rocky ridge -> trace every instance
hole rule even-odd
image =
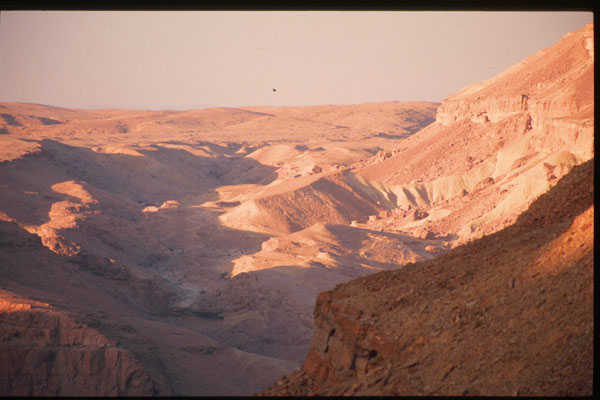
[[[411,395],[573,396],[591,395],[593,363],[593,174],[593,159],[575,168],[547,193],[539,197],[515,223],[503,230],[459,247],[435,259],[407,265],[399,270],[378,273],[343,284],[319,295],[314,312],[316,326],[308,355],[301,370],[280,380],[261,394],[266,395]]]
[[[407,139],[397,148],[357,164],[354,172],[369,179],[378,181],[396,196],[398,207],[422,207],[431,214],[432,209],[438,217],[428,219],[442,235],[458,235],[458,243],[496,231],[513,222],[516,215],[524,210],[536,197],[545,192],[573,167],[593,157],[594,130],[593,23],[568,34],[552,47],[542,50],[486,81],[472,84],[445,99],[439,107],[435,122]],[[398,222],[390,221],[389,226]]]

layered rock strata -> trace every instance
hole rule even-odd
[[[0,393],[22,396],[146,396],[165,394],[164,389],[155,383],[142,366],[130,353],[96,330],[70,316],[66,313],[47,304],[16,296],[9,292],[0,289]]]

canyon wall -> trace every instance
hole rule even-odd
[[[9,393],[16,396],[150,396],[168,393],[149,376],[142,365],[127,351],[90,326],[47,304],[15,296],[9,292],[0,289],[0,393]]]

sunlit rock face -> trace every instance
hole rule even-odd
[[[545,120],[567,118],[577,120],[593,117],[593,25],[589,24],[585,28],[567,35],[553,47],[539,51],[521,62],[512,66],[498,75],[486,81],[472,84],[445,99],[438,110],[435,121],[445,125],[465,118],[477,123],[495,122],[520,114],[528,115],[530,129],[541,127]]]
[[[399,204],[424,207],[446,214],[436,220],[436,229],[442,234],[458,235],[464,241],[494,232],[515,221],[515,210],[522,212],[538,196],[546,191],[573,167],[593,157],[594,151],[594,88],[593,29],[592,24],[565,36],[555,45],[538,52],[487,81],[472,84],[447,97],[438,108],[435,122],[409,138],[385,160],[377,161],[370,160],[355,171],[364,177],[384,183],[396,195]]]

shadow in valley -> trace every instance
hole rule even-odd
[[[337,268],[280,266],[214,281],[214,288],[190,308],[200,314],[181,317],[166,316],[181,299],[182,293],[174,288],[174,284],[149,271],[144,275],[127,275],[116,279],[105,272],[113,263],[103,264],[110,254],[143,254],[144,246],[133,250],[126,238],[135,234],[136,221],[142,216],[138,202],[150,201],[156,204],[168,200],[182,200],[190,193],[209,193],[231,178],[211,176],[205,169],[219,165],[176,149],[145,150],[143,156],[99,154],[87,149],[71,147],[52,141],[42,141],[43,151],[0,166],[3,184],[16,190],[35,192],[43,199],[39,203],[24,201],[31,214],[46,214],[56,199],[74,199],[50,189],[56,183],[72,180],[88,182],[85,187],[95,198],[113,203],[112,208],[128,207],[137,219],[124,221],[120,235],[107,229],[109,239],[118,242],[122,249],[109,250],[110,244],[94,244],[94,256],[87,266],[73,262],[71,258],[55,254],[41,245],[39,239],[13,223],[0,221],[0,284],[7,290],[55,305],[72,313],[131,350],[157,380],[166,379],[171,387],[180,385],[176,392],[189,393],[198,373],[193,370],[175,373],[170,369],[190,354],[172,356],[182,340],[202,340],[203,321],[208,319],[212,326],[205,334],[229,346],[266,355],[283,354],[297,360],[307,347],[310,338],[312,315],[306,313],[313,308],[316,294],[353,277],[340,275],[344,259],[337,259]],[[156,228],[161,228],[161,218],[179,218],[182,234],[202,233],[194,239],[206,241],[198,252],[185,253],[174,246],[178,239],[177,232],[165,225],[156,236],[156,242],[143,244],[152,248],[152,253],[168,257],[159,264],[165,271],[184,261],[200,277],[206,272],[201,267],[212,268],[218,263],[229,263],[241,254],[228,252],[232,243],[250,253],[256,252],[269,236],[224,227],[218,219],[219,212],[212,210],[190,215],[184,206],[160,211],[147,218],[156,218]],[[523,225],[536,228],[537,213],[549,212],[556,192],[562,193],[564,199],[572,199],[580,188],[591,185],[592,190],[575,205],[564,201],[564,207],[552,206],[562,221],[552,234],[543,237],[542,247],[568,228],[575,217],[593,203],[593,161],[573,169],[576,173],[587,167],[592,173],[585,178],[575,179],[572,171],[530,207],[513,226],[458,249],[479,260],[478,249],[485,245],[495,246],[493,239],[522,233]],[[426,242],[407,235],[353,228],[339,225],[327,225],[343,247],[358,248],[373,235],[400,240],[409,240],[424,248]],[[193,183],[181,190],[169,177],[184,178],[188,172]],[[22,214],[9,214],[12,203],[3,202],[0,208],[18,221]],[[172,157],[179,158],[172,170],[160,171]],[[183,326],[185,318],[193,318],[195,330]],[[102,234],[92,230],[86,234],[102,242]],[[240,168],[258,166],[244,161]],[[136,233],[148,241],[149,232]],[[388,262],[373,266],[389,269]],[[171,334],[176,329],[183,331],[182,336]],[[202,251],[216,251],[202,258]],[[204,318],[218,314],[224,319]],[[569,184],[577,189],[568,191]],[[533,252],[526,257],[538,256]]]
[[[254,159],[242,157],[201,157],[183,150],[154,146],[155,150],[139,150],[144,156],[98,153],[86,148],[66,145],[56,141],[46,139],[41,141],[41,151],[26,155],[14,160],[0,164],[0,175],[3,185],[13,191],[11,195],[0,196],[0,209],[10,217],[29,224],[39,224],[48,221],[48,212],[52,204],[58,201],[67,200],[66,196],[51,189],[54,184],[72,180],[86,182],[89,186],[120,197],[124,203],[160,206],[164,201],[171,200],[182,201],[185,196],[207,195],[219,199],[215,189],[220,186],[244,183],[267,184],[276,179],[275,168],[262,165]]]
[[[59,234],[68,240],[82,245],[78,255],[64,258],[109,285],[115,286],[121,297],[130,297],[130,301],[146,312],[165,314],[182,298],[177,283],[164,278],[164,273],[175,270],[180,281],[188,274],[203,275],[206,280],[217,279],[221,273],[216,267],[243,254],[258,251],[262,242],[268,239],[268,235],[231,229],[221,225],[216,210],[200,210],[189,207],[161,210],[156,213],[143,213],[142,208],[147,204],[158,205],[167,200],[183,201],[186,195],[208,195],[218,199],[217,187],[243,180],[245,172],[253,171],[253,176],[260,176],[260,182],[268,183],[275,178],[274,168],[264,166],[254,160],[241,157],[200,157],[183,150],[158,147],[154,150],[142,150],[143,156],[97,153],[89,149],[67,145],[51,140],[41,140],[41,151],[0,164],[0,176],[6,189],[0,197],[0,209],[10,218],[22,225],[40,225],[50,220],[49,212],[54,203],[65,201],[80,204],[76,193],[59,193],[52,189],[53,185],[73,180],[98,201],[85,205],[83,218],[78,221],[75,227],[59,229]],[[165,218],[173,217],[175,223],[164,223]],[[195,248],[186,253],[186,244]],[[60,297],[62,290],[57,288],[55,294]],[[67,219],[74,218],[68,214],[60,216]],[[139,224],[141,217],[146,222],[143,226]],[[122,287],[122,282],[129,282],[127,287]],[[61,257],[53,253],[52,258]]]
[[[216,266],[247,252],[254,252],[271,236],[227,228],[219,223],[219,211],[185,206],[163,209],[155,213],[142,213],[144,205],[159,205],[168,200],[185,202],[191,196],[220,197],[215,189],[222,185],[241,183],[249,175],[251,183],[267,184],[276,178],[274,169],[242,156],[226,157],[200,157],[183,150],[156,146],[151,150],[140,150],[141,155],[96,153],[90,149],[67,145],[51,140],[42,140],[41,151],[0,164],[0,176],[5,189],[0,196],[0,210],[20,224],[39,225],[50,221],[49,211],[54,204],[65,201],[80,205],[81,187],[97,201],[83,205],[85,216],[72,228],[59,229],[60,235],[82,245],[79,254],[71,256],[57,254],[42,245],[39,236],[27,232],[16,223],[0,221],[0,284],[17,294],[49,303],[72,314],[79,320],[88,323],[136,355],[158,380],[167,379],[174,393],[194,394],[190,388],[198,385],[193,373],[183,376],[174,373],[171,364],[179,361],[169,355],[180,339],[168,333],[182,328],[191,341],[211,341],[199,331],[188,332],[168,316],[187,294],[178,283],[163,276],[165,272],[183,268],[180,281],[190,274],[219,284]],[[63,194],[53,190],[53,185],[74,180]],[[198,241],[193,251],[186,252],[185,245]],[[197,314],[196,319],[206,319],[207,314]],[[163,223],[173,217],[175,224]],[[189,357],[183,351],[181,357]]]

